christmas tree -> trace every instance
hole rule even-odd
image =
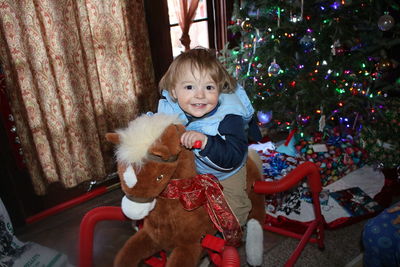
[[[258,113],[259,122],[265,127],[286,130],[297,129],[301,133],[323,132],[326,128],[339,127],[343,134],[360,135],[363,128],[370,130],[363,137],[369,136],[370,140],[380,140],[398,146],[398,137],[388,135],[388,130],[379,128],[377,122],[394,122],[388,115],[393,113],[393,103],[400,85],[397,51],[400,47],[399,3],[395,0],[344,0],[340,1],[268,0],[257,0],[237,3],[231,22],[230,29],[234,37],[223,52],[225,62],[229,70],[246,89]],[[400,129],[396,117],[392,128]]]
[[[397,168],[400,164],[400,141],[398,138],[400,135],[400,100],[397,98],[389,98],[385,103],[385,109],[382,110],[380,116],[375,118],[374,120],[364,126],[361,132],[361,139],[364,148],[368,151],[369,155],[370,163],[376,164],[381,168]]]

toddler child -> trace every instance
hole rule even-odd
[[[158,112],[170,114],[179,114],[180,118],[186,125],[187,132],[182,135],[181,140],[182,145],[188,148],[192,148],[196,140],[203,142],[201,148],[194,149],[197,172],[201,174],[209,173],[217,177],[223,187],[223,191],[227,201],[242,226],[246,223],[247,216],[252,207],[246,192],[246,171],[245,164],[247,159],[248,145],[248,137],[258,142],[261,138],[261,134],[253,118],[254,110],[243,88],[237,85],[236,80],[231,77],[216,57],[210,50],[202,48],[195,48],[183,53],[176,57],[159,83],[159,87],[162,92],[163,98],[159,100]]]

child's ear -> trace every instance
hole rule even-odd
[[[177,99],[176,93],[175,89],[171,89],[170,93],[171,93],[172,96],[176,101]]]

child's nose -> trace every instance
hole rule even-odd
[[[200,89],[197,89],[195,92],[195,97],[198,98],[204,98],[205,92],[204,94],[204,90]]]

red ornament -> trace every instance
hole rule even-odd
[[[342,55],[346,53],[347,51],[347,49],[343,46],[338,46],[340,47],[335,47],[335,55]]]

